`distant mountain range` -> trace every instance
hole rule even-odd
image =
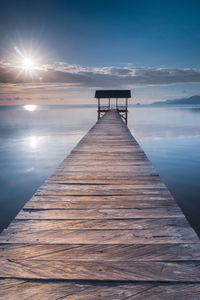
[[[192,96],[188,98],[184,98],[169,100],[157,102],[153,102],[151,105],[151,106],[155,106],[172,105],[186,105],[190,104],[195,105],[200,105],[200,95],[196,95]]]

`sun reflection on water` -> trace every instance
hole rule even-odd
[[[31,112],[36,110],[37,109],[37,105],[24,105],[24,109],[28,111],[32,111]]]
[[[32,136],[30,137],[29,138],[29,146],[34,149],[38,147],[38,142],[39,142],[37,137],[33,136]]]
[[[43,137],[41,136],[30,136],[28,139],[28,146],[33,149],[35,149],[39,147],[43,139]]]

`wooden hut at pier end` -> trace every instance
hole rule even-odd
[[[127,125],[128,109],[128,99],[131,98],[131,91],[129,90],[96,90],[95,94],[95,98],[99,99],[98,100],[98,120],[108,111],[111,109],[111,99],[115,99],[115,105],[114,109],[116,109],[119,113],[122,118],[125,122]],[[104,99],[108,99],[108,101],[106,105],[105,104],[101,104],[101,100]],[[124,103],[122,104],[120,103],[119,105],[119,99],[124,99]]]

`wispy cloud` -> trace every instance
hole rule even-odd
[[[113,66],[96,68],[86,67],[76,65],[72,65],[65,62],[57,62],[50,64],[42,65],[41,68],[36,70],[35,75],[30,78],[26,77],[23,77],[23,72],[17,77],[13,76],[13,73],[17,71],[10,66],[9,62],[1,61],[0,64],[1,69],[0,72],[0,82],[10,82],[14,83],[27,82],[32,81],[30,82],[53,83],[64,83],[69,85],[69,87],[76,87],[117,88],[131,88],[147,86],[156,86],[189,83],[200,83],[200,70],[190,68],[184,69],[156,68],[143,67],[139,68],[131,66],[117,67]]]

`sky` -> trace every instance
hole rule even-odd
[[[0,0],[0,105],[30,104],[62,104],[93,103],[94,89],[112,88],[119,89],[128,88],[132,89],[133,102],[146,103],[171,99],[188,97],[200,93],[200,61],[199,57],[200,49],[200,1],[170,0],[165,1],[147,0],[103,0],[27,1],[4,1]]]

